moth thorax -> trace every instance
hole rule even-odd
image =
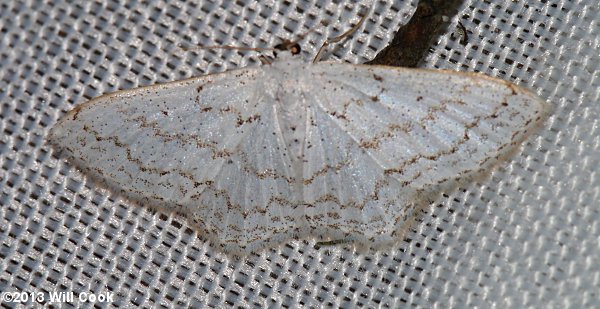
[[[289,154],[291,155],[290,160],[302,163],[304,150],[303,152],[305,139],[307,118],[307,103],[303,92],[297,84],[295,85],[285,85],[276,93],[278,105],[276,108],[278,109],[279,123],[285,144]]]

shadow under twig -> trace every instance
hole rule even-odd
[[[366,63],[383,65],[409,67],[417,67],[424,59],[432,43],[442,34],[447,32],[452,17],[458,13],[458,8],[464,0],[425,0],[419,2],[417,9],[408,23],[399,29],[391,43],[385,48],[372,60]]]

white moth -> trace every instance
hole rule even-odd
[[[521,142],[543,120],[549,105],[535,95],[508,82],[478,74],[336,63],[307,63],[287,55],[260,68],[246,68],[104,95],[74,108],[51,131],[49,139],[69,160],[91,177],[135,202],[182,213],[196,223],[210,241],[229,253],[244,254],[293,238],[313,237],[321,240],[350,239],[361,245],[376,246],[393,242],[404,225],[437,186],[488,168]]]

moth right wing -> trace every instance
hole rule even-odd
[[[474,74],[327,63],[321,63],[310,67],[309,88],[305,95],[310,96],[309,123],[304,150],[303,190],[307,219],[315,235],[335,239],[349,238],[370,247],[392,242],[397,230],[404,228],[416,209],[429,203],[430,193],[436,192],[436,185],[485,168],[518,143],[540,123],[548,109],[547,104],[536,96],[507,82]]]
[[[422,188],[458,178],[466,174],[487,168],[516,146],[543,121],[549,110],[549,105],[531,92],[507,82],[480,74],[372,66],[325,63],[314,66],[312,70],[316,83],[315,88],[328,93],[319,103],[319,108],[329,115],[329,120],[344,131],[380,166],[381,172],[396,178],[403,184],[416,188]]]

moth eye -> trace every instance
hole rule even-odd
[[[301,48],[299,44],[297,43],[293,44],[290,48],[290,52],[294,55],[298,55],[297,54],[301,53]]]

